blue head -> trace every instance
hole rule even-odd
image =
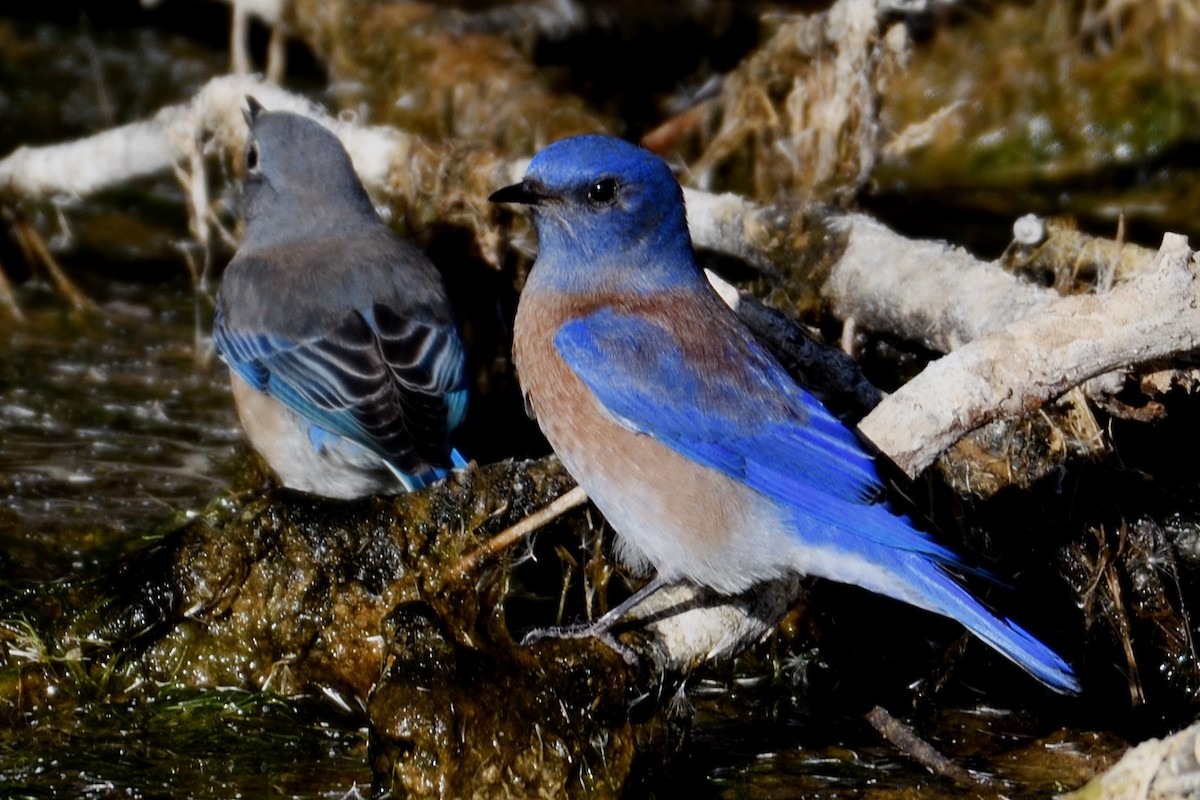
[[[245,246],[253,247],[295,238],[303,238],[364,223],[368,224],[377,219],[374,209],[344,147],[333,133],[316,121],[294,113],[266,111],[253,97],[247,97],[248,109],[245,116],[251,131],[247,148],[243,205],[247,228]]]
[[[584,135],[561,140],[543,149],[534,157],[521,183],[498,190],[489,198],[495,202],[516,202],[531,205],[539,239],[539,254],[532,278],[563,290],[609,289],[640,293],[686,286],[703,279],[695,264],[686,222],[682,190],[664,161],[645,149],[607,135]]]

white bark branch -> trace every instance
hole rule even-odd
[[[292,111],[317,119],[342,137],[364,182],[373,188],[384,185],[393,158],[411,138],[389,128],[357,126],[348,121],[335,120],[308,100],[252,76],[224,76],[211,80],[190,102],[161,109],[152,119],[133,123],[71,142],[39,147],[21,146],[0,161],[0,201],[45,199],[61,195],[83,197],[170,170],[174,165],[188,163],[198,148],[222,148],[230,152],[242,152],[247,129],[242,114],[246,95],[254,95],[267,109]]]
[[[943,354],[1049,305],[1060,297],[1055,291],[1026,282],[992,264],[978,260],[962,249],[941,242],[906,240],[877,221],[860,214],[848,214],[833,226],[848,235],[846,250],[830,274],[822,290],[837,318],[852,319],[860,329],[897,334]]]
[[[641,656],[650,659],[658,671],[670,674],[686,674],[702,663],[736,655],[766,636],[795,603],[801,589],[801,578],[795,576],[756,585],[752,590],[737,596],[727,596],[690,584],[678,584],[658,591],[631,610],[625,619],[640,620],[649,636],[644,646],[633,645]]]
[[[1036,313],[983,336],[935,362],[882,403],[860,423],[859,430],[911,476],[918,474],[959,437],[991,420],[1026,413],[1092,377],[1122,367],[1193,351],[1200,345],[1200,294],[1186,237],[1167,233],[1151,268],[1102,295],[1080,295],[1061,298]]]

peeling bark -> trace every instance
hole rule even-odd
[[[1073,296],[1057,300],[1039,312],[987,334],[928,366],[923,372],[896,392],[860,423],[859,430],[911,476],[915,476],[963,434],[995,419],[1027,413],[1092,377],[1123,367],[1193,351],[1200,343],[1200,295],[1186,237],[1167,233],[1151,268],[1105,295]]]

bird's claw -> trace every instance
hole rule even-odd
[[[526,633],[521,642],[522,646],[528,646],[534,643],[548,638],[561,639],[581,639],[594,638],[614,651],[631,667],[638,667],[642,660],[634,649],[620,642],[612,632],[610,626],[601,624],[597,622],[538,628],[533,629]]]

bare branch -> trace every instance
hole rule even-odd
[[[723,595],[693,584],[679,584],[661,589],[630,611],[629,618],[642,622],[649,637],[645,642],[633,648],[649,659],[659,671],[671,674],[686,674],[705,661],[733,656],[761,639],[771,631],[800,595],[801,578],[793,576],[760,584],[742,595]]]
[[[848,214],[833,226],[847,234],[846,250],[826,281],[822,293],[829,300],[833,313],[841,319],[853,319],[860,328],[903,336],[937,352],[947,352],[1046,306],[1060,297],[1054,291],[1025,282],[991,264],[980,261],[962,249],[941,242],[908,240],[862,214]]]
[[[1026,413],[1088,379],[1120,367],[1192,351],[1200,344],[1200,295],[1186,237],[1167,233],[1152,267],[1106,294],[1063,297],[1041,311],[986,335],[933,363],[860,422],[860,431],[913,477],[962,435],[991,420]]]
[[[380,186],[385,182],[393,152],[401,146],[405,136],[389,129],[356,126],[347,121],[334,120],[308,100],[251,76],[223,76],[212,80],[188,103],[162,108],[152,119],[129,124],[74,141],[41,147],[22,146],[0,160],[0,203],[18,200],[40,200],[61,195],[84,197],[152,175],[167,173],[175,164],[189,162],[197,148],[223,147],[234,153],[244,147],[246,128],[241,112],[249,93],[269,108],[287,110],[313,117],[334,130],[347,143],[358,171],[368,185]]]

